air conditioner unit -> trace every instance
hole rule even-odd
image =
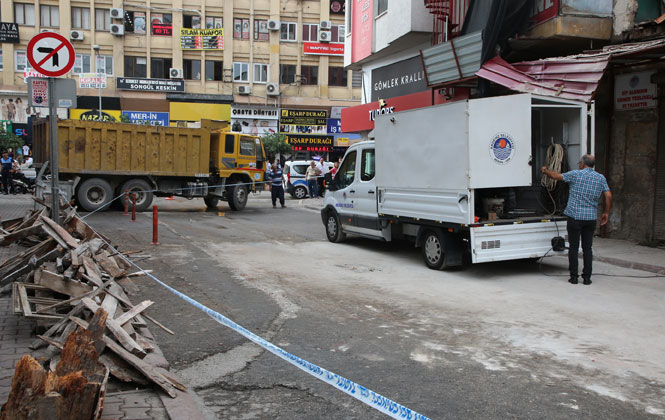
[[[329,30],[332,28],[332,24],[331,21],[321,21],[320,24],[320,29],[323,30]]]
[[[183,69],[177,68],[170,68],[169,70],[169,74],[170,78],[175,79],[182,79],[183,77]]]
[[[73,40],[80,41],[84,40],[84,32],[82,31],[77,30],[73,30],[71,31],[70,32],[70,39]]]
[[[268,24],[267,22],[268,28],[269,30],[276,31],[280,29],[280,22],[276,20],[268,20]]]
[[[242,85],[238,86],[238,94],[243,95],[247,95],[251,94],[251,87],[248,85]]]
[[[124,10],[121,8],[111,8],[110,11],[110,17],[113,19],[124,19]]]
[[[266,88],[266,92],[268,96],[278,96],[279,94],[279,84],[277,83],[267,83]]]
[[[121,36],[124,35],[124,24],[111,24],[110,29],[110,33],[117,36]]]
[[[318,36],[318,41],[321,42],[330,42],[331,38],[331,32],[329,31],[319,31]]]

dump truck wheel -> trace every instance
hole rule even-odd
[[[152,189],[148,183],[141,179],[131,179],[123,184],[121,188],[121,194],[125,194],[125,191],[129,191],[129,209],[131,210],[132,204],[131,197],[132,192],[136,194],[136,211],[141,212],[147,210],[153,202],[153,193],[149,191]],[[125,198],[120,199],[124,206]]]
[[[219,198],[210,196],[208,196],[203,199],[208,209],[217,209],[219,201]]]
[[[429,230],[424,233],[422,247],[423,257],[426,265],[430,268],[436,270],[441,270],[446,268],[445,259],[445,248],[443,236],[438,232],[433,230]]]
[[[84,210],[89,212],[97,210],[109,204],[113,197],[113,190],[108,182],[99,178],[91,178],[82,182],[77,191],[77,199],[79,203]]]
[[[326,235],[329,241],[335,243],[343,242],[346,238],[346,234],[342,231],[340,222],[338,217],[332,210],[327,214],[325,227],[326,229]]]
[[[228,203],[231,209],[235,211],[239,211],[244,209],[246,205],[248,198],[248,191],[246,185],[237,185],[232,187],[230,191],[230,195],[228,199]]]

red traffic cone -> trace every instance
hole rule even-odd
[[[166,197],[165,200],[174,200],[174,196],[169,196],[171,197]]]

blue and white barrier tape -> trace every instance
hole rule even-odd
[[[360,401],[374,409],[383,413],[394,419],[407,420],[430,420],[429,418],[356,383],[350,380],[292,354],[281,348],[267,341],[221,314],[211,309],[163,282],[153,275],[147,272],[126,257],[109,243],[88,224],[84,221],[98,237],[130,264],[143,272],[149,277],[175,295],[207,314],[219,323],[237,332],[246,338],[277,356],[307,373]]]

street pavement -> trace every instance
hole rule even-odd
[[[103,419],[145,419],[213,418],[203,407],[213,410],[226,403],[219,400],[219,392],[212,393],[200,370],[189,370],[189,363],[176,361],[176,371],[192,384],[200,384],[195,398],[199,404],[198,408],[189,400],[185,404],[169,401],[166,405],[158,392],[151,389],[129,390],[119,386],[107,393]],[[9,297],[5,296],[0,299],[0,308],[4,313],[0,343],[0,398],[6,399],[11,381],[12,367],[21,355],[29,352],[27,345],[34,339],[33,324],[11,313]],[[665,250],[657,248],[648,248],[624,241],[594,238],[594,257],[596,261],[650,273],[665,273]],[[191,354],[188,359],[192,363],[198,360],[205,360],[205,356],[212,351],[196,340],[198,333],[217,342],[226,341],[224,345],[227,350],[240,349],[247,353],[256,353],[256,349],[242,344],[244,340],[239,338],[229,341],[228,336],[215,337],[216,332],[198,325],[191,324],[190,339],[183,345]],[[4,220],[22,216],[33,205],[28,196],[1,196],[0,201],[0,217]],[[234,305],[234,298],[216,308],[221,312],[237,313],[245,326],[251,330],[266,333],[261,335],[270,338],[272,332],[261,318],[245,314]],[[136,246],[146,242],[139,233],[125,229],[113,230],[104,222],[106,215],[93,215],[91,222],[113,231],[110,235],[112,240]],[[185,200],[177,198],[171,202],[160,198],[156,202],[166,214],[171,209],[186,208],[185,212],[190,224],[208,223],[197,219],[196,215],[200,210]],[[322,199],[287,200],[288,209],[276,209],[275,213],[294,209],[314,212],[321,208]],[[183,252],[173,243],[177,240],[175,228],[168,227],[159,233],[164,236],[162,255],[169,255],[169,242],[173,248],[170,256],[175,259]],[[242,391],[246,387],[229,383],[224,387],[228,400],[234,400],[234,394]],[[257,198],[252,198],[248,206],[248,214],[252,212],[252,206],[268,207],[266,193]],[[217,377],[224,375],[225,368],[230,372],[237,371],[232,367],[225,366],[225,362],[219,360],[213,365]],[[175,352],[183,349],[182,343],[178,346],[166,340],[164,352],[167,358]],[[14,247],[0,248],[0,262],[20,250]],[[269,301],[257,302],[279,319],[279,308],[273,308]],[[199,268],[198,260],[189,264],[193,274],[204,270],[202,260]],[[207,302],[212,296],[192,296],[212,307],[219,302]],[[286,392],[284,404],[299,398]],[[219,217],[224,217],[227,210],[222,203],[218,213]],[[165,337],[158,331],[153,331],[161,347],[160,337]],[[664,415],[660,408],[653,408],[652,414]],[[233,296],[239,301],[251,298],[246,296]],[[309,418],[297,412],[292,418]],[[191,316],[189,312],[178,310],[185,317]],[[365,411],[363,418],[375,418]],[[186,278],[177,283],[190,283]],[[222,286],[210,284],[210,289]],[[207,273],[202,272],[200,282]],[[228,290],[229,297],[235,292]],[[253,369],[260,372],[260,366]],[[294,388],[292,392],[297,394],[298,390]],[[108,231],[101,229],[108,236]],[[261,392],[255,388],[254,393]],[[203,213],[209,217],[211,213]],[[655,281],[665,281],[659,278]]]

